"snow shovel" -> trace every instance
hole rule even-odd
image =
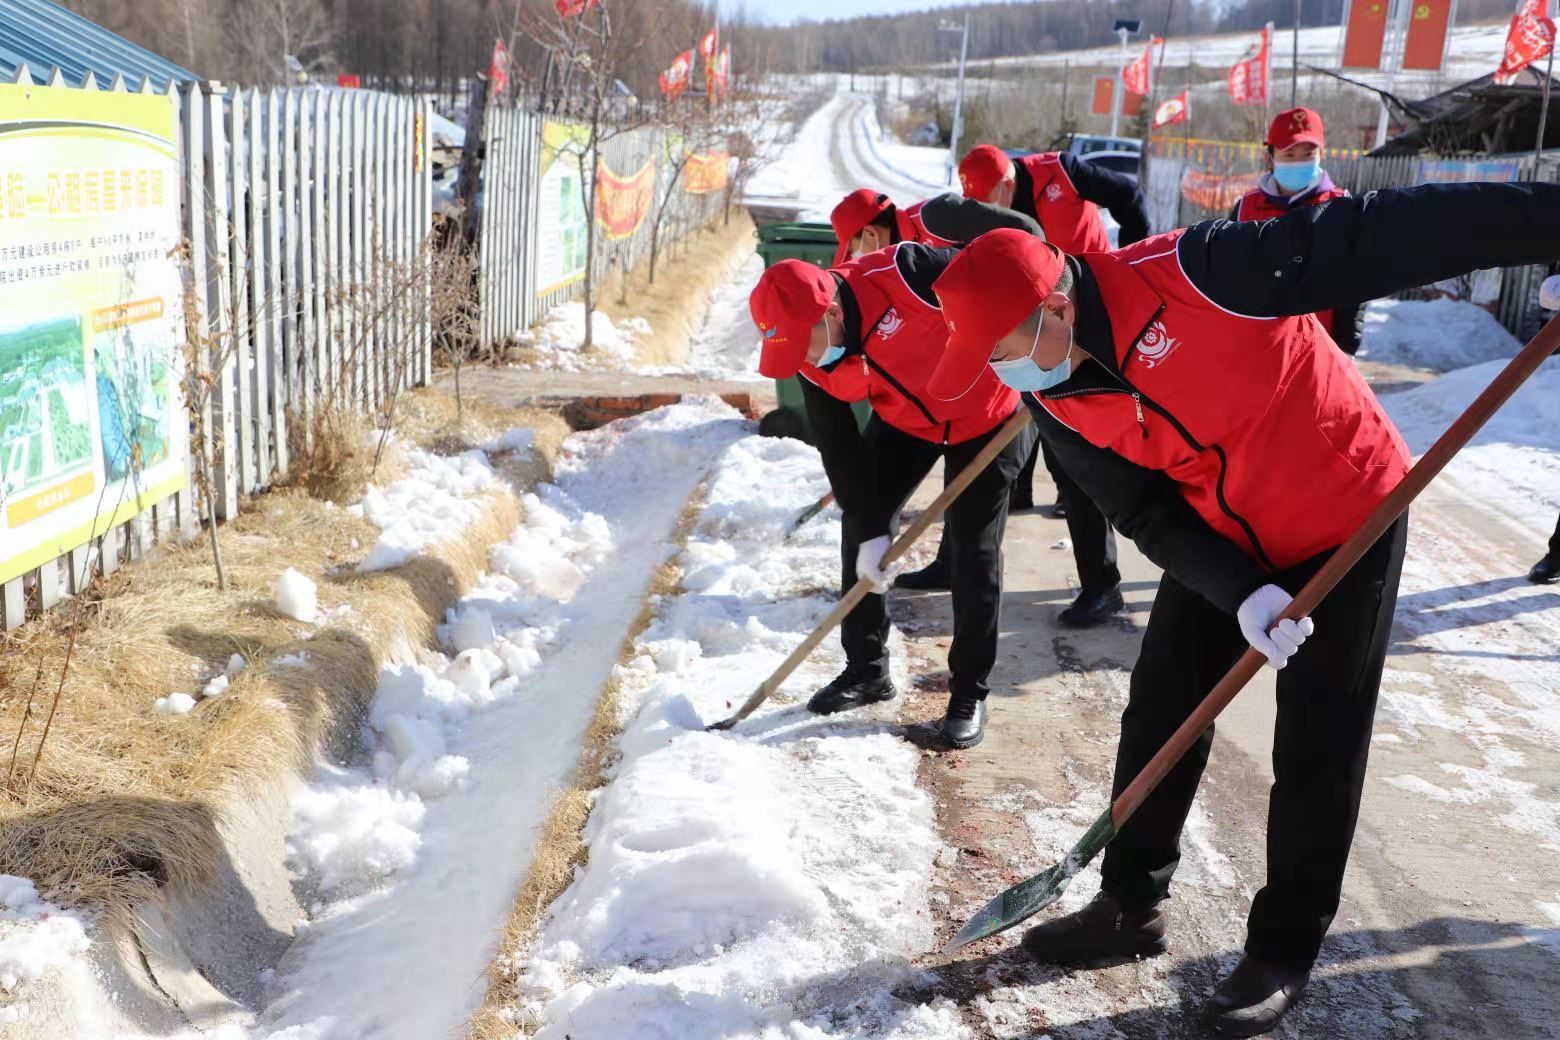
[[[965,489],[987,466],[1032,420],[1027,408],[1022,408],[999,428],[996,434],[968,465],[949,483],[931,504],[892,544],[885,554],[883,561],[885,568],[900,558],[948,508]],[[769,698],[822,641],[873,590],[869,580],[861,579],[853,586],[815,629],[797,646],[768,679],[761,683],[736,713],[724,720],[710,725],[706,730],[728,730],[747,717]]]
[[[790,524],[784,537],[784,541],[789,541],[799,530],[836,500],[832,490],[823,496],[815,503],[805,508]]]
[[[1096,819],[1060,863],[1007,889],[979,910],[942,950],[946,954],[974,941],[1011,928],[1058,899],[1074,876],[1097,856],[1154,789],[1259,670],[1266,658],[1250,647],[1108,809]],[[1351,568],[1493,415],[1560,345],[1560,319],[1552,318],[1421,458],[1356,531],[1303,588],[1280,617],[1296,620],[1311,613]]]

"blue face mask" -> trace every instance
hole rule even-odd
[[[1319,157],[1304,162],[1274,162],[1273,178],[1278,187],[1291,194],[1297,193],[1313,185],[1319,178],[1321,170]]]
[[[989,363],[992,370],[1005,385],[1021,392],[1040,392],[1054,387],[1066,381],[1071,375],[1071,353],[1073,345],[1073,331],[1069,329],[1069,347],[1062,361],[1051,369],[1043,369],[1033,360],[1044,312],[1029,353],[1021,358]]]
[[[817,362],[815,367],[822,368],[826,368],[843,358],[846,352],[844,345],[830,345],[826,349]]]

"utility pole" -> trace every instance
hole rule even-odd
[[[951,130],[950,157],[947,176],[947,183],[952,184],[959,157],[958,150],[962,129],[962,105],[964,96],[965,76],[970,18],[966,13],[961,26],[947,21],[940,22],[938,31],[957,32],[961,34],[960,54],[954,116]]]
[[[1554,60],[1554,49],[1551,47],[1547,58],[1540,115],[1534,154],[1534,165],[1532,173],[1533,179],[1538,179],[1540,158],[1543,151],[1551,89],[1551,82]]]
[[[1404,25],[1413,5],[1411,0],[1394,0],[1389,12],[1389,30],[1385,58],[1387,77],[1386,93],[1390,94],[1394,89],[1396,73],[1401,66]],[[1389,111],[1386,97],[1382,95],[1374,147],[1378,148],[1385,144],[1389,121]]]
[[[1119,119],[1124,100],[1124,72],[1128,59],[1127,45],[1129,37],[1140,29],[1142,22],[1138,19],[1116,19],[1113,28],[1120,41],[1120,61],[1111,100],[1111,120],[1110,135],[1115,138],[1119,132]]]

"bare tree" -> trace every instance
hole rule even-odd
[[[245,79],[252,83],[286,83],[290,78],[287,58],[295,58],[306,71],[316,71],[331,64],[334,28],[329,10],[321,0],[241,0],[230,7],[233,40],[239,48],[238,55]]]

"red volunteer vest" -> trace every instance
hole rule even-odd
[[[899,245],[872,253],[834,269],[846,282],[859,305],[864,356],[847,358],[828,373],[805,363],[801,375],[843,401],[868,399],[879,418],[905,433],[937,444],[957,444],[982,436],[1001,424],[1020,405],[1019,395],[1002,383],[988,367],[972,391],[953,403],[937,400],[925,388],[945,349],[948,333],[940,308],[927,303],[906,284],[895,262]]]
[[[1182,230],[1146,239],[1116,252],[1081,257],[1096,279],[1111,321],[1119,370],[1130,389],[1042,401],[1054,416],[1089,440],[1143,466],[1167,473],[1207,523],[1269,568],[1287,568],[1342,543],[1408,471],[1410,455],[1403,441],[1351,361],[1335,348],[1313,316],[1262,318],[1235,314],[1208,300],[1183,273],[1175,249]]]
[[[1235,218],[1241,221],[1259,221],[1284,216],[1291,208],[1275,201],[1259,188],[1249,192],[1240,199]],[[1299,205],[1309,206],[1348,196],[1347,190],[1335,187],[1305,198]],[[1330,336],[1334,328],[1334,311],[1326,310],[1315,315]]]
[[[1109,240],[1096,205],[1083,199],[1060,163],[1058,153],[1050,152],[1020,157],[1014,160],[1025,167],[1033,181],[1035,213],[1047,239],[1064,252],[1073,255],[1088,252],[1104,252],[1110,249]]]
[[[928,231],[920,218],[926,199],[907,208],[896,208],[895,214],[901,241],[912,241],[935,247],[945,247],[961,245],[958,242],[940,237]]]

